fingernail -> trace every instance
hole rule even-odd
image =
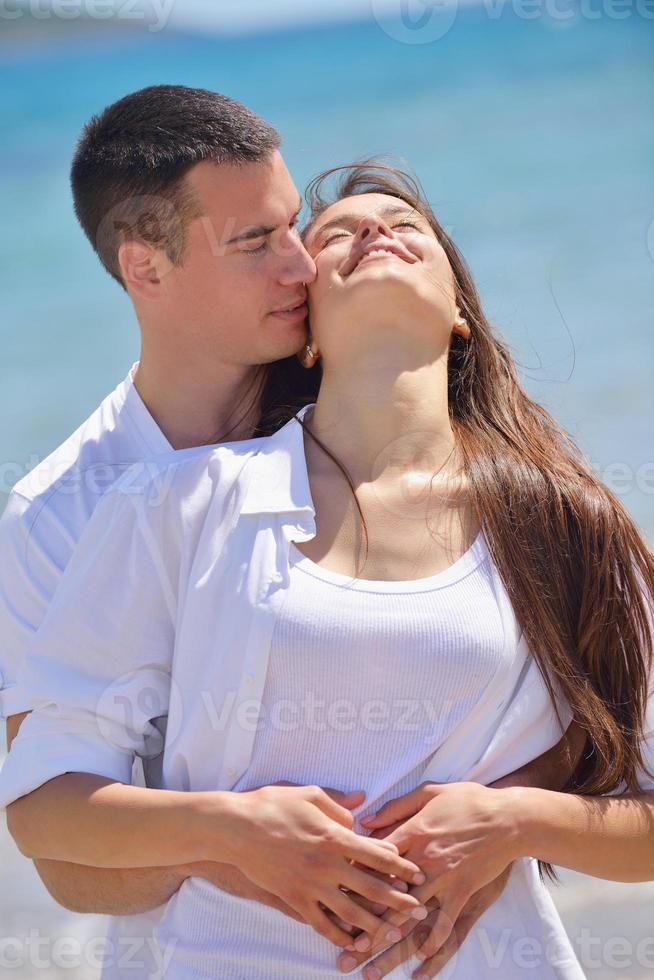
[[[394,889],[399,890],[403,892],[407,892],[409,887],[407,883],[400,879],[394,879],[391,884]]]
[[[371,942],[370,938],[366,935],[362,935],[356,939],[354,943],[355,949],[360,952],[364,952],[370,948]]]
[[[422,872],[417,872],[412,879],[413,884],[423,884],[426,880],[426,875]]]
[[[412,909],[411,915],[414,919],[421,920],[425,919],[428,915],[428,911],[424,906],[420,906]]]
[[[357,958],[350,956],[346,956],[342,957],[339,957],[338,962],[339,969],[343,971],[351,970],[353,968],[357,965]]]
[[[421,949],[418,949],[415,954],[419,959],[423,960],[427,959],[430,954]]]
[[[372,903],[372,909],[373,913],[377,915],[381,915],[385,913],[388,907],[388,906],[384,905],[380,903]]]
[[[402,938],[402,934],[400,930],[396,928],[391,928],[386,934],[386,939],[391,942],[398,942]]]
[[[372,966],[368,966],[364,971],[363,975],[366,980],[379,980],[382,976],[382,974],[378,967]]]

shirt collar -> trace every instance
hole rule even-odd
[[[252,471],[241,514],[269,513],[293,513],[307,532],[315,533],[315,509],[311,495],[304,446],[303,429],[298,420],[303,418],[316,403],[305,406],[279,430],[262,441],[261,449],[252,459],[249,465]]]

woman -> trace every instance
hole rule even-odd
[[[511,867],[506,888],[451,961],[452,976],[522,978],[528,939],[532,977],[583,978],[532,858],[619,880],[654,879],[653,792],[645,727],[652,649],[649,607],[654,590],[654,560],[622,506],[596,479],[562,431],[520,388],[507,348],[490,331],[465,266],[423,199],[400,173],[355,165],[328,206],[314,184],[306,242],[319,271],[310,291],[311,340],[301,359],[307,370],[322,365],[318,397],[268,439],[188,451],[162,461],[157,480],[125,481],[98,506],[25,667],[41,706],[24,722],[1,777],[3,801],[14,800],[62,772],[96,773],[127,783],[134,751],[143,752],[152,717],[169,714],[162,792],[128,787],[132,806],[109,811],[75,796],[75,778],[67,778],[72,832],[52,857],[114,867],[177,863],[182,833],[189,860],[228,860],[301,913],[315,929],[191,876],[169,903],[156,937],[171,954],[167,977],[338,977],[329,940],[345,946],[351,937],[323,916],[323,908],[376,937],[381,923],[352,894],[389,906],[385,919],[398,925],[436,900],[441,908],[413,975],[432,976],[439,970],[437,951],[469,896]],[[492,789],[485,785],[552,746],[572,717],[587,731],[590,748],[576,777],[575,794]],[[279,799],[292,797],[304,843],[329,840],[324,818],[341,824],[330,856],[313,865],[316,901],[311,909],[294,904],[293,880],[311,872],[310,846],[297,847],[288,884],[279,885],[279,864],[291,854]],[[354,835],[345,809],[306,786],[313,783],[366,791],[352,810]],[[108,581],[101,556],[108,547],[124,555],[124,581]],[[394,894],[364,868],[419,883]],[[394,826],[384,843],[363,837],[364,832]],[[279,406],[270,405],[271,426],[286,421]],[[79,832],[91,811],[94,834]],[[270,786],[281,779],[300,786]]]

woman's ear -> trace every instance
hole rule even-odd
[[[456,314],[453,326],[453,332],[459,334],[466,340],[470,338],[471,330],[466,320],[462,315],[458,306],[456,306]]]

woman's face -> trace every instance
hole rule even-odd
[[[448,349],[456,310],[454,279],[449,261],[427,219],[401,199],[382,194],[360,194],[338,201],[324,211],[309,230],[305,245],[316,263],[317,277],[309,289],[310,324],[313,349],[320,353],[327,364],[337,362],[342,355],[351,357],[375,342],[382,341],[382,331],[387,325],[393,332],[395,341],[418,342],[426,346],[425,353],[438,354]]]

